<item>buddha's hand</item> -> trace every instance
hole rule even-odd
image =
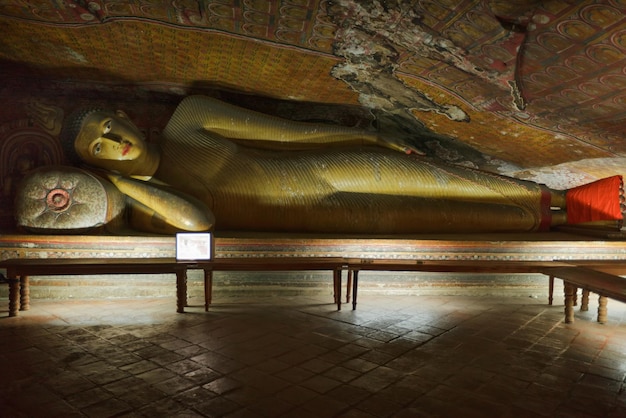
[[[53,105],[45,103],[39,100],[31,100],[26,103],[26,108],[30,119],[32,120],[34,124],[53,136],[58,136],[61,130],[64,116],[63,109]]]
[[[384,147],[407,154],[425,155],[426,154],[419,150],[413,145],[408,143],[401,138],[388,138],[380,137],[378,143],[378,144]]]
[[[123,178],[120,174],[102,170],[96,169],[94,171],[101,175],[102,175],[108,178],[113,184],[117,186],[117,183]]]

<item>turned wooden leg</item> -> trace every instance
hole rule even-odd
[[[335,290],[335,301],[337,305],[337,310],[340,311],[341,309],[341,299],[342,277],[342,272],[341,268],[337,268],[333,271]]]
[[[597,322],[604,324],[608,321],[607,314],[607,306],[608,298],[605,296],[599,295],[598,304],[598,311]]]
[[[554,276],[549,276],[549,292],[548,299],[549,305],[552,305],[553,303],[554,282]]]
[[[20,276],[20,311],[26,311],[30,309],[30,295],[29,276]]]
[[[590,293],[588,289],[583,289],[582,294],[581,301],[581,305],[580,310],[583,311],[588,311],[589,307],[589,293]]]
[[[352,290],[353,274],[352,270],[348,270],[347,276],[346,295],[346,303],[350,303],[351,293]]]
[[[574,311],[573,307],[574,295],[574,291],[575,287],[570,284],[571,283],[564,282],[564,286],[565,306],[564,310],[565,316],[565,323],[574,323]]]
[[[209,269],[204,269],[204,285],[205,307],[205,312],[209,310],[209,306],[212,301],[212,294],[213,272]]]
[[[573,306],[577,306],[578,304],[578,287],[572,285],[573,291]]]
[[[18,315],[18,300],[19,296],[20,280],[17,278],[8,278],[9,292],[9,316],[14,317]]]
[[[184,313],[185,311],[184,309],[187,305],[187,278],[186,269],[181,269],[176,272],[177,280],[176,286],[177,288],[177,313]]]
[[[354,273],[353,288],[353,296],[352,309],[356,311],[357,299],[358,283],[358,279],[359,271],[355,269]]]

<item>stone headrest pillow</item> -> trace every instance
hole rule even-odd
[[[124,207],[124,196],[109,182],[86,171],[74,167],[58,166],[40,167],[27,174],[21,183],[16,197],[15,208],[15,214],[17,225],[29,231],[48,233],[79,233],[101,227],[112,221],[121,217]]]

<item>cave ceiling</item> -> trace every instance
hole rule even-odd
[[[576,1],[463,1],[441,0],[407,1],[302,0],[175,0],[165,1],[119,0],[68,1],[0,0],[0,98],[4,103],[0,124],[27,115],[28,101],[34,97],[68,108],[86,100],[112,101],[144,118],[151,118],[149,129],[162,127],[172,106],[188,94],[208,94],[248,107],[300,120],[321,120],[397,132],[430,157],[538,181],[561,189],[613,174],[623,174],[626,156],[626,0]]]

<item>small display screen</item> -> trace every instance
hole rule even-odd
[[[211,260],[213,257],[213,237],[211,233],[176,233],[176,260]]]

